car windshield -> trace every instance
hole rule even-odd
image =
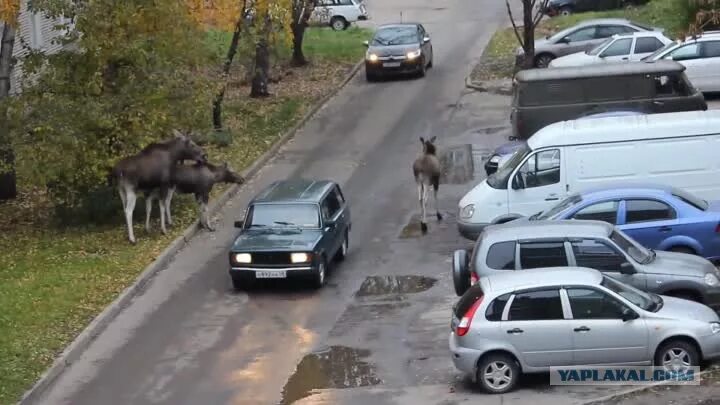
[[[662,305],[662,299],[658,296],[654,294],[644,292],[626,284],[620,282],[606,275],[603,275],[602,286],[626,299],[635,305],[645,310],[653,312],[659,310]]]
[[[628,255],[637,262],[641,264],[646,264],[652,262],[655,258],[656,255],[654,251],[646,249],[646,248],[638,244],[618,229],[615,229],[610,235],[610,239],[621,249]]]
[[[670,42],[670,43],[660,48],[654,52],[647,56],[642,58],[641,60],[646,61],[651,61],[656,59],[659,55],[663,53],[667,50],[677,45],[679,43],[675,42]]]
[[[673,196],[683,201],[688,204],[693,206],[702,211],[706,211],[709,207],[709,203],[705,200],[699,198],[694,195],[679,189],[673,188],[672,193]]]
[[[377,31],[372,41],[372,45],[386,46],[391,45],[405,45],[418,43],[417,29],[412,26],[405,26],[401,27],[394,27],[382,28]]]
[[[256,204],[252,206],[248,222],[248,228],[255,228],[287,227],[289,226],[305,228],[319,228],[319,220],[320,216],[318,206],[314,204]]]
[[[597,46],[591,49],[586,51],[587,56],[588,55],[596,55],[606,46],[614,40],[612,37],[608,38]]]
[[[561,212],[570,207],[582,201],[582,197],[578,194],[575,194],[568,197],[548,210],[539,213],[534,215],[529,218],[531,220],[546,220],[550,219]]]
[[[515,169],[532,150],[530,148],[527,144],[523,144],[509,159],[498,168],[498,170],[487,178],[487,182],[489,186],[498,189],[506,189],[508,185],[508,180]]]

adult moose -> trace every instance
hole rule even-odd
[[[433,191],[433,197],[437,219],[442,221],[442,217],[438,207],[437,195],[441,173],[441,165],[439,160],[436,155],[436,148],[434,144],[436,137],[434,136],[427,141],[422,137],[419,138],[423,148],[422,155],[415,160],[413,164],[413,172],[416,183],[418,187],[418,192],[421,211],[421,229],[423,233],[427,232],[426,216],[427,188],[432,185]]]
[[[230,183],[241,184],[245,181],[243,177],[236,173],[225,163],[219,167],[208,162],[201,162],[194,165],[181,165],[176,168],[172,176],[169,190],[163,196],[160,189],[148,194],[146,202],[150,206],[153,199],[158,199],[161,210],[161,215],[167,215],[167,221],[171,224],[171,200],[176,191],[183,194],[193,194],[199,205],[199,222],[202,227],[210,231],[215,229],[210,225],[207,213],[210,192],[216,183]],[[151,209],[147,208],[146,213],[146,226],[149,226],[149,221]]]
[[[197,162],[205,162],[206,158],[204,151],[191,140],[189,136],[173,129],[174,137],[162,142],[152,143],[135,155],[124,158],[113,167],[110,178],[116,182],[123,205],[128,232],[128,238],[132,244],[136,242],[133,230],[132,219],[138,192],[146,193],[155,192],[162,197],[166,196],[171,186],[171,181],[178,164],[186,160],[193,160]],[[166,234],[164,208],[161,204],[161,231]]]

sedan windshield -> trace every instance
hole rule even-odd
[[[642,58],[641,60],[646,61],[650,61],[655,59],[661,54],[678,44],[677,42],[670,42],[670,43],[660,48],[654,52],[647,56]]]
[[[529,218],[531,220],[546,220],[550,219],[561,212],[570,207],[581,202],[583,198],[578,194],[574,194],[554,206],[548,210],[537,214]]]
[[[372,41],[372,45],[378,46],[399,45],[406,45],[418,43],[418,38],[417,29],[412,26],[394,27],[383,28],[377,31]]]
[[[628,255],[637,262],[641,264],[646,264],[651,262],[655,257],[656,253],[640,245],[616,228],[610,235],[610,239],[621,249]]]
[[[603,280],[600,284],[604,287],[626,299],[635,305],[645,310],[653,312],[659,310],[662,304],[662,299],[658,296],[654,294],[644,292],[626,284],[624,284],[606,275],[603,275]]]
[[[489,186],[498,189],[507,189],[509,179],[515,168],[519,166],[527,155],[532,151],[527,144],[523,144],[518,150],[513,153],[512,157],[500,166],[497,171],[487,178],[487,182]]]
[[[305,228],[319,228],[319,209],[317,205],[313,204],[256,204],[252,206],[248,221],[249,228],[284,227],[291,226]]]
[[[614,40],[612,36],[601,43],[597,46],[587,51],[586,52],[587,55],[596,55],[606,46]]]

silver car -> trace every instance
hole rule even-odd
[[[520,272],[507,272],[484,277],[466,292],[453,308],[449,345],[454,366],[462,372],[472,374],[483,390],[496,394],[508,392],[515,386],[521,373],[546,372],[550,367],[577,366],[659,366],[667,369],[682,370],[700,365],[702,361],[720,357],[720,318],[710,308],[695,302],[643,292],[592,269],[576,268],[544,268]]]
[[[574,53],[588,51],[601,43],[606,39],[616,34],[630,33],[640,31],[663,31],[660,29],[646,26],[624,19],[605,18],[587,20],[542,39],[535,41],[535,58],[534,63],[535,67],[545,68],[553,59]],[[520,46],[516,51],[516,60],[520,61],[525,53]]]
[[[698,256],[683,253],[656,251],[644,247],[611,224],[600,221],[581,220],[531,221],[521,219],[503,224],[486,227],[478,239],[470,259],[465,250],[455,251],[453,259],[453,276],[457,295],[461,295],[474,280],[498,273],[506,273],[510,270],[523,270],[541,267],[582,266],[599,270],[641,290],[698,301],[716,309],[720,309],[720,273],[710,261]]]

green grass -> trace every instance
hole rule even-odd
[[[144,205],[140,201],[135,213],[137,245],[133,246],[126,241],[126,232],[118,211],[116,225],[57,228],[50,226],[51,211],[42,193],[31,194],[27,189],[18,200],[0,205],[0,348],[0,404],[13,404],[33,383],[63,349],[104,307],[115,299],[160,252],[196,218],[196,208],[190,197],[180,196],[177,204],[173,203],[173,214],[176,224],[166,237],[159,233],[156,208],[152,234],[148,235],[141,227]],[[306,55],[314,64],[270,86],[273,97],[255,100],[247,98],[248,88],[235,84],[227,95],[224,112],[231,144],[224,148],[208,146],[207,150],[212,162],[227,161],[237,170],[241,170],[262,154],[320,98],[334,87],[343,77],[349,66],[360,60],[364,50],[361,42],[370,35],[367,31],[358,29],[336,32],[326,29],[309,29],[305,39]],[[208,35],[208,45],[217,57],[223,56],[230,34],[213,32]],[[216,197],[225,189],[217,186],[213,193]]]

